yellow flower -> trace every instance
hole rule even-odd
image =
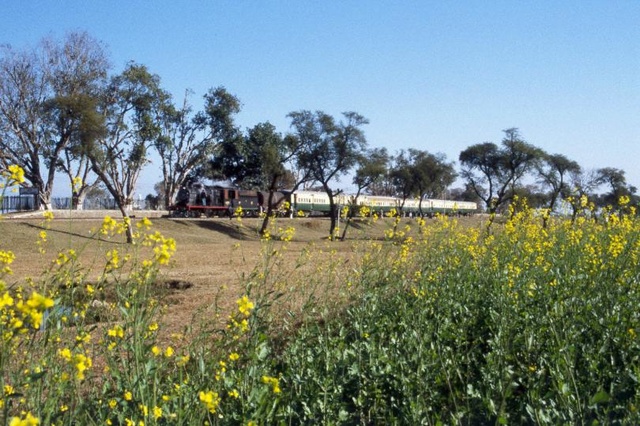
[[[7,266],[10,265],[15,259],[15,255],[13,252],[0,250],[0,266],[4,265],[8,265],[0,269],[0,273],[12,274],[12,270]]]
[[[139,408],[141,411],[144,417],[147,417],[148,415],[148,408],[147,406],[143,404],[139,404]]]
[[[85,378],[84,372],[92,366],[92,359],[82,354],[77,354],[74,358],[76,369],[76,379],[81,380]]]
[[[269,385],[272,389],[273,392],[277,394],[281,392],[281,388],[279,386],[279,379],[274,377],[270,377],[265,375],[266,376],[262,376],[262,382],[265,384]]]
[[[120,325],[116,325],[111,329],[109,329],[107,333],[109,337],[123,338],[124,336],[124,330]]]
[[[52,211],[48,210],[43,212],[43,218],[48,222],[53,220],[54,219],[54,215]]]
[[[77,176],[73,178],[72,183],[72,187],[73,191],[77,192],[82,186],[83,185],[83,181],[81,177],[79,176]]]
[[[13,299],[9,294],[10,293],[6,292],[1,296],[0,297],[0,309],[4,308],[5,306],[9,306],[13,305],[14,300]]]
[[[124,399],[127,401],[131,401],[133,396],[132,397],[132,393],[129,391],[125,391],[124,395]]]
[[[229,359],[232,361],[234,361],[238,360],[240,356],[238,356],[240,355],[234,352],[229,355]]]
[[[189,362],[190,358],[190,356],[189,355],[185,355],[183,356],[178,358],[177,362],[175,363],[179,366],[184,366]]]
[[[108,215],[104,217],[102,225],[100,230],[100,234],[104,235],[108,235],[116,229],[117,223],[117,222]]]
[[[157,419],[162,417],[162,408],[158,407],[159,406],[154,406],[153,411],[153,416],[156,420]]]
[[[174,349],[170,346],[168,346],[165,351],[165,357],[169,357],[173,356],[174,352]]]
[[[66,348],[59,350],[59,354],[62,359],[68,362],[71,362],[72,358],[72,354],[70,350],[67,348]]]
[[[240,312],[241,313],[246,316],[249,316],[251,312],[254,308],[254,304],[249,299],[246,295],[241,298],[237,300],[238,308]]]
[[[140,228],[144,228],[147,230],[151,229],[152,223],[147,217],[144,217],[143,219],[136,224],[136,227],[140,229]]]
[[[117,269],[119,267],[120,261],[118,250],[114,249],[109,251],[106,254],[107,260],[107,264],[105,268],[107,270]]]
[[[24,175],[24,171],[21,166],[15,165],[10,165],[8,168],[8,173],[3,173],[8,180],[8,184],[10,185],[23,183],[25,180]]]
[[[33,292],[29,300],[27,301],[27,305],[33,309],[37,309],[43,311],[54,306],[54,302],[53,299],[48,298],[36,292]]]
[[[206,392],[202,391],[199,394],[199,398],[202,403],[206,406],[210,413],[215,413],[217,409],[220,402],[219,396],[217,392],[210,391]]]
[[[40,424],[40,423],[39,419],[35,418],[31,413],[26,413],[26,415],[24,419],[17,417],[13,417],[8,425],[13,426],[36,426]]]

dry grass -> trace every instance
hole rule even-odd
[[[257,219],[183,219],[153,218],[152,231],[159,231],[162,235],[176,239],[177,251],[170,266],[162,270],[159,285],[165,306],[162,320],[169,330],[178,331],[194,320],[194,316],[207,311],[206,307],[216,302],[223,312],[232,308],[236,300],[244,291],[243,281],[260,262],[263,245],[257,233],[261,222]],[[0,249],[13,251],[16,256],[15,262],[11,265],[14,272],[7,282],[23,282],[28,276],[36,279],[52,266],[58,252],[74,248],[79,254],[80,263],[96,277],[101,271],[105,263],[105,253],[115,247],[121,253],[136,249],[126,244],[123,236],[106,239],[95,238],[95,230],[100,228],[102,221],[98,214],[88,218],[86,212],[75,217],[60,214],[51,222],[46,224],[40,216],[4,218],[0,222]],[[311,250],[312,259],[317,249],[322,255],[333,250],[334,255],[348,257],[352,252],[353,242],[364,239],[382,239],[386,228],[392,225],[391,219],[380,220],[375,224],[353,223],[349,230],[347,242],[328,242],[326,237],[329,229],[329,220],[324,218],[307,218],[303,219],[277,219],[276,229],[292,226],[296,229],[294,237],[283,253],[283,262],[295,262],[303,252]],[[37,243],[42,230],[47,231],[47,241],[43,246],[47,252],[41,253]],[[116,218],[117,214],[110,212]]]

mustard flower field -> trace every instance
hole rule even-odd
[[[273,223],[273,229],[262,241],[261,259],[243,280],[244,293],[226,312],[213,305],[178,338],[166,342],[159,317],[163,309],[153,286],[181,248],[174,239],[162,236],[148,218],[126,223],[107,217],[91,236],[97,240],[121,239],[125,226],[135,228],[135,242],[128,251],[106,245],[100,270],[88,270],[80,260],[81,246],[49,254],[47,224],[56,219],[45,211],[38,243],[52,264],[41,276],[23,279],[12,275],[13,251],[0,245],[0,425],[117,425],[428,424],[578,424],[639,423],[640,328],[640,223],[632,206],[595,215],[584,202],[584,212],[572,220],[529,210],[524,202],[516,202],[509,214],[489,227],[462,225],[454,218],[418,219],[406,223],[394,218],[367,219],[387,222],[386,233],[302,250],[295,262],[283,261],[290,243],[296,239],[295,220]],[[332,250],[338,244],[348,244],[351,255],[347,261]]]

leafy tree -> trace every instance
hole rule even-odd
[[[562,192],[562,197],[569,205],[572,210],[572,222],[576,219],[578,214],[586,209],[592,210],[590,204],[595,207],[596,196],[594,192],[597,187],[601,185],[601,175],[595,170],[574,170],[569,173],[569,183]]]
[[[54,150],[46,154],[45,158],[57,158],[57,170],[67,175],[72,193],[72,208],[81,209],[88,192],[99,185],[97,177],[91,173],[90,162],[82,150],[82,135],[93,129],[100,128],[103,120],[97,110],[99,96],[107,81],[107,72],[110,66],[103,45],[84,33],[69,33],[64,46],[45,39],[45,47],[51,59],[52,85],[55,96],[45,104],[45,113],[51,128],[51,135],[57,135],[57,141],[52,141],[48,147]],[[68,138],[68,143],[63,142]]]
[[[62,43],[52,40],[44,40],[34,49],[17,51],[8,46],[3,46],[0,58],[0,148],[4,154],[0,159],[5,166],[11,163],[19,165],[25,170],[25,177],[29,184],[38,189],[41,206],[50,210],[52,192],[56,170],[61,169],[69,175],[72,181],[83,173],[72,172],[68,164],[60,161],[61,154],[76,139],[81,128],[87,126],[84,120],[92,120],[95,103],[92,99],[107,74],[108,64],[103,46],[86,33],[69,33]]]
[[[299,139],[290,135],[283,137],[277,132],[274,126],[268,123],[261,123],[250,129],[246,138],[247,146],[247,174],[245,179],[257,188],[266,188],[269,193],[266,203],[267,207],[260,232],[263,236],[267,232],[270,219],[273,215],[273,210],[276,206],[275,192],[287,185],[292,192],[308,179],[308,173],[295,176],[287,168],[299,153],[303,145]]]
[[[532,184],[526,185],[519,185],[514,188],[514,195],[521,199],[526,199],[527,203],[527,206],[536,209],[544,208],[548,206],[550,194],[547,193],[543,190],[538,185]],[[544,221],[546,225],[546,215]]]
[[[450,197],[451,199],[474,202],[478,204],[482,204],[482,200],[478,196],[469,183],[467,183],[461,188],[454,188],[449,191]]]
[[[407,151],[401,150],[395,158],[395,163],[390,172],[391,181],[395,190],[395,195],[402,199],[400,207],[401,211],[407,198],[414,197],[419,198],[419,210],[422,215],[422,202],[424,198],[436,198],[449,186],[455,181],[456,173],[453,164],[446,161],[444,154],[432,154],[427,151],[414,149],[410,149]]]
[[[453,163],[447,162],[445,154],[432,154],[426,151],[411,149],[409,150],[413,171],[413,186],[415,194],[419,199],[419,211],[422,216],[422,202],[424,198],[436,198],[455,181],[457,175],[454,168]]]
[[[394,164],[394,159],[390,156],[388,160],[387,169],[384,175],[364,189],[364,192],[371,195],[386,196],[395,196],[395,190],[392,179],[391,175],[391,171]]]
[[[411,153],[401,149],[396,156],[392,160],[392,164],[389,173],[389,178],[393,191],[392,195],[401,199],[400,205],[398,207],[401,212],[407,199],[414,194],[416,190],[414,176],[415,170],[411,158]]]
[[[147,163],[147,150],[151,143],[157,139],[160,131],[158,123],[155,119],[161,107],[168,100],[168,95],[160,87],[159,77],[149,72],[145,66],[131,62],[122,73],[113,77],[103,96],[103,109],[105,126],[103,135],[85,133],[83,140],[86,153],[91,161],[92,169],[98,176],[108,191],[113,197],[125,220],[129,218],[129,212],[132,208],[134,191],[143,166]],[[127,241],[132,243],[133,237],[131,227],[127,227]]]
[[[470,146],[460,153],[459,159],[462,166],[462,176],[486,205],[488,212],[495,213],[499,207],[511,199],[517,184],[527,172],[533,168],[541,155],[540,150],[521,139],[518,129],[512,128],[503,131],[505,136],[500,147],[490,141]]]
[[[367,119],[355,112],[347,112],[343,113],[344,120],[337,123],[333,117],[321,111],[312,112],[304,110],[303,111],[293,112],[288,115],[300,147],[296,157],[298,169],[308,171],[312,179],[322,186],[329,199],[331,222],[329,234],[331,239],[334,239],[337,220],[337,214],[335,198],[342,191],[333,189],[331,185],[332,181],[347,173],[355,166],[367,143],[361,127],[369,123]]]
[[[567,180],[571,173],[579,173],[581,169],[578,163],[569,159],[565,156],[561,154],[551,154],[543,153],[541,157],[541,161],[537,163],[537,172],[540,182],[549,188],[549,197],[548,207],[550,211],[554,210],[557,200],[567,188]]]
[[[597,170],[597,182],[605,185],[609,188],[609,192],[604,194],[598,198],[598,205],[602,207],[609,206],[616,208],[620,208],[620,201],[621,197],[627,197],[635,203],[637,201],[635,195],[637,188],[627,183],[624,170],[610,167],[606,167]]]
[[[346,221],[341,238],[344,241],[346,237],[347,230],[352,219],[358,210],[358,200],[362,192],[367,188],[376,182],[381,180],[387,173],[390,159],[388,154],[386,148],[374,148],[363,153],[358,159],[358,165],[353,179],[353,183],[358,188],[350,203]]]
[[[223,87],[210,89],[204,97],[205,101],[205,112],[193,113],[193,109],[188,100],[190,92],[186,92],[182,107],[176,108],[169,100],[160,106],[160,132],[153,144],[161,158],[163,177],[163,197],[166,207],[170,204],[179,188],[196,169],[206,164],[227,135],[232,132],[227,126],[235,129],[232,116],[239,112],[239,101]]]
[[[243,154],[241,153],[243,136],[240,130],[235,124],[234,117],[240,111],[241,105],[239,99],[227,92],[224,86],[209,90],[205,98],[205,105],[204,114],[209,131],[215,141],[215,149],[207,164],[195,170],[195,175],[208,177],[214,179],[226,179],[234,181],[242,169]]]

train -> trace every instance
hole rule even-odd
[[[199,181],[193,181],[181,187],[176,196],[175,201],[169,208],[170,216],[175,217],[231,217],[239,214],[243,216],[256,217],[268,210],[269,191],[244,190],[215,185],[207,185]],[[476,202],[434,199],[423,199],[421,207],[418,199],[402,199],[394,197],[363,194],[357,196],[345,193],[334,196],[334,203],[340,209],[346,206],[357,206],[362,214],[385,216],[397,215],[416,216],[421,215],[430,217],[437,214],[458,215],[467,215],[475,213],[478,208]],[[304,190],[289,191],[283,190],[274,193],[271,202],[272,210],[283,216],[297,217],[326,216],[330,214],[329,196],[324,192]]]

